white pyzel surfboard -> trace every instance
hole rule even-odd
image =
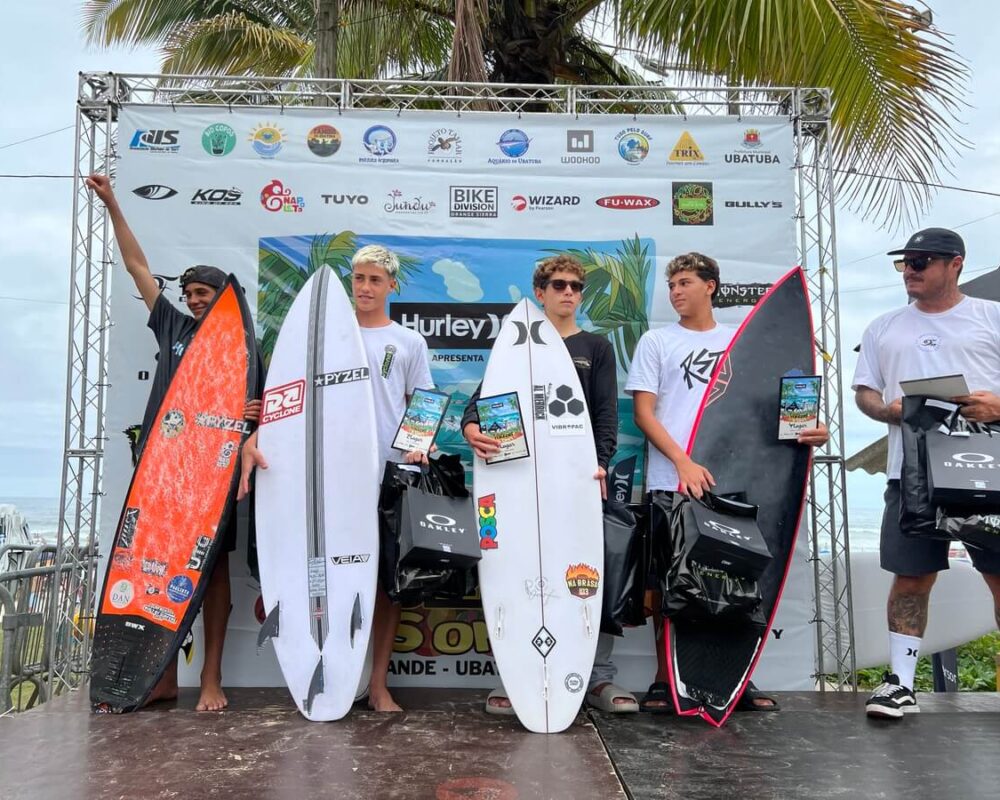
[[[259,447],[270,468],[257,471],[256,512],[261,588],[267,616],[258,641],[271,638],[288,687],[301,713],[311,720],[326,721],[342,718],[353,704],[365,662],[375,598],[378,557],[377,495],[379,482],[374,404],[367,359],[354,313],[343,287],[325,266],[311,277],[294,301],[282,325],[269,366],[259,433]]]
[[[590,420],[577,372],[561,337],[535,305],[525,298],[512,310],[495,341],[482,386],[482,398],[517,391],[530,457],[490,465],[476,458],[474,484],[482,553],[479,572],[484,613],[495,661],[513,707],[523,725],[533,732],[552,733],[567,729],[580,709],[593,663],[601,619],[603,583],[603,526],[599,483],[594,480],[597,460]]]

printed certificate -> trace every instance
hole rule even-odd
[[[501,449],[497,455],[486,460],[486,464],[491,464],[528,457],[529,453],[523,420],[516,391],[504,394],[481,398],[477,402],[477,408],[480,420],[480,428],[483,433],[498,442]]]
[[[411,397],[392,444],[392,448],[406,452],[416,451],[428,454],[442,423],[450,399],[449,395],[440,392],[417,388]]]

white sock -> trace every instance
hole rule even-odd
[[[899,679],[901,685],[912,690],[919,653],[922,638],[891,632],[889,634],[891,670]]]

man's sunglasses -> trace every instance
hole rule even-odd
[[[918,272],[925,270],[932,262],[939,260],[948,260],[952,256],[931,254],[921,254],[923,255],[906,256],[893,262],[896,270],[902,274],[907,266]]]
[[[573,280],[569,281],[562,279],[553,279],[546,282],[546,286],[550,286],[557,292],[563,292],[568,287],[572,289],[573,293],[581,293],[584,287],[584,282]]]

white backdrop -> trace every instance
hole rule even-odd
[[[344,275],[354,248],[383,242],[405,258],[404,281],[389,307],[392,317],[424,334],[431,349],[433,377],[454,398],[438,445],[468,456],[457,429],[461,410],[482,374],[491,339],[506,308],[528,292],[535,262],[557,252],[573,252],[591,268],[580,324],[608,334],[616,347],[622,384],[638,334],[675,318],[667,298],[663,270],[672,256],[695,249],[720,261],[723,283],[718,320],[738,324],[768,284],[795,264],[794,149],[792,125],[782,118],[704,118],[417,112],[249,109],[129,106],[119,113],[117,195],[152,267],[172,302],[180,302],[177,277],[192,264],[213,264],[238,276],[258,317],[258,337],[267,352],[286,303],[315,266],[325,262]],[[117,267],[111,295],[110,381],[101,550],[107,552],[132,470],[125,428],[141,420],[156,350],[144,306],[122,267]],[[482,617],[471,601],[468,609],[406,609],[394,663],[397,684],[489,686],[495,684]],[[772,637],[756,674],[761,687],[811,689],[814,658],[813,601],[803,536]],[[274,685],[282,682],[270,645],[257,654],[256,585],[245,566],[243,542],[231,559],[234,596],[224,667],[228,685]],[[639,689],[649,684],[654,666],[649,628],[632,631],[615,649],[623,684]],[[619,458],[641,453],[642,441],[631,419],[631,401],[622,394]],[[202,634],[196,629],[192,661],[181,672],[182,682],[197,683]]]

